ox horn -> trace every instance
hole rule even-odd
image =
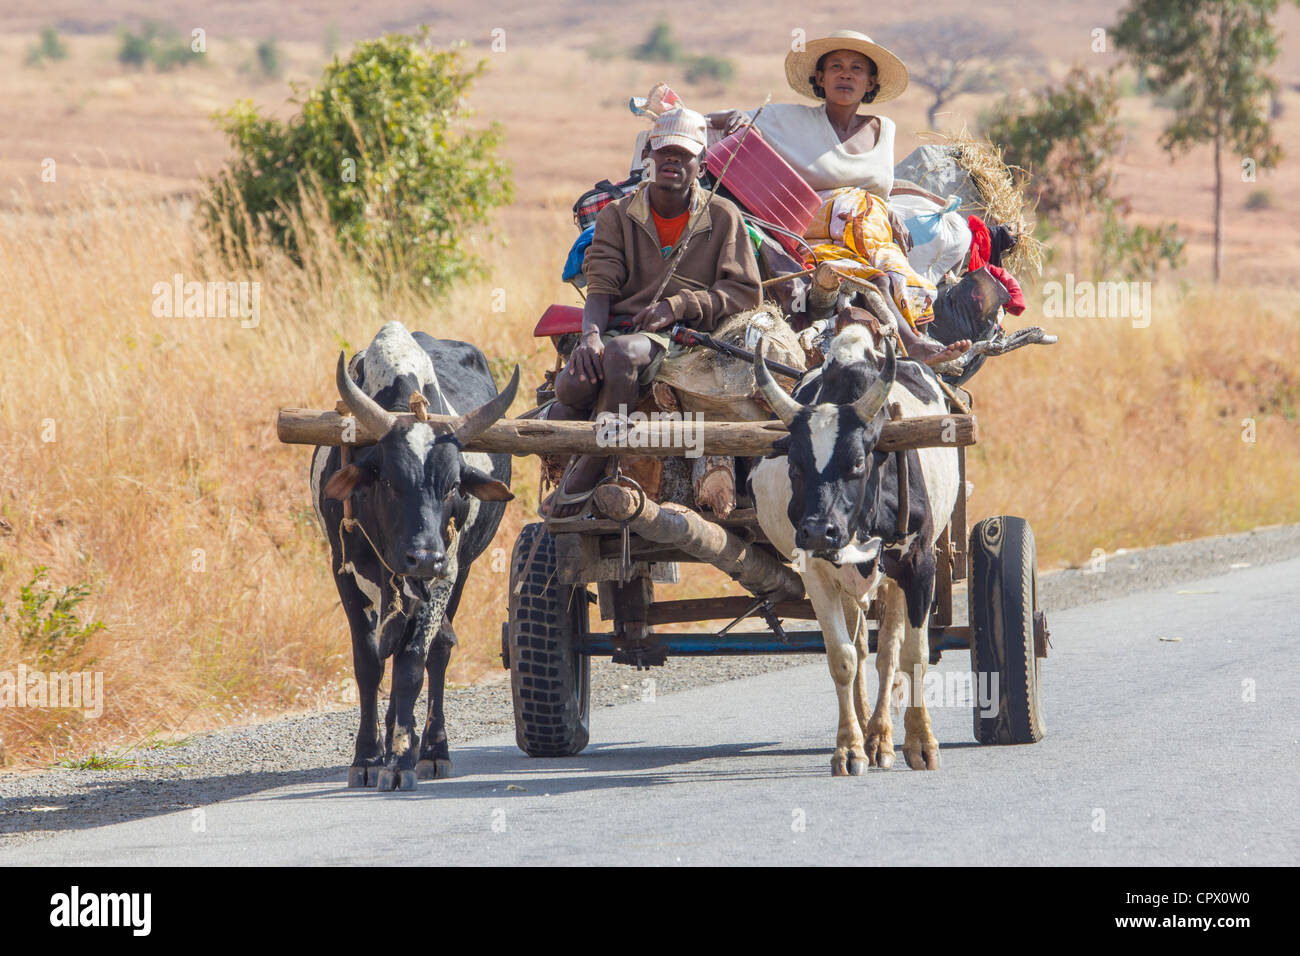
[[[344,352],[340,352],[336,373],[336,385],[341,398],[364,428],[373,434],[376,440],[383,438],[396,422],[396,416],[385,409],[358,386],[348,374]]]
[[[764,399],[778,417],[788,428],[803,407],[777,384],[765,364],[766,338],[762,337],[754,354],[754,371],[756,382]]]
[[[883,407],[896,380],[897,364],[891,336],[886,335],[884,339],[885,356],[883,368],[879,375],[859,398],[853,403],[852,407],[862,424],[869,424]]]
[[[453,435],[459,444],[463,447],[505,415],[516,396],[520,375],[519,365],[517,365],[509,383],[498,395],[480,407],[439,427],[440,433]]]

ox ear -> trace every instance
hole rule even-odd
[[[334,473],[327,482],[324,488],[326,497],[342,501],[347,499],[356,488],[368,485],[374,481],[376,475],[368,456],[357,462],[351,463]]]
[[[508,485],[492,477],[481,470],[462,462],[460,480],[460,485],[463,493],[485,501],[511,501],[514,497]]]
[[[787,434],[777,439],[773,442],[772,451],[765,456],[767,458],[775,458],[788,455],[791,442],[791,436]]]

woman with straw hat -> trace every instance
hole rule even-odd
[[[870,281],[886,290],[913,331],[933,318],[934,286],[911,269],[905,254],[912,244],[902,220],[888,210],[887,198],[904,193],[922,195],[942,207],[945,200],[924,190],[893,184],[895,123],[886,116],[859,114],[862,103],[879,104],[898,98],[908,85],[908,72],[901,59],[863,33],[841,29],[789,52],[785,60],[786,79],[797,93],[822,102],[817,106],[769,104],[755,123],[766,142],[817,191],[824,204],[805,237],[814,242],[818,260],[841,260],[837,271]],[[749,122],[755,113],[726,109],[708,115],[711,127],[733,133]]]

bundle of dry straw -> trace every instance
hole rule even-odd
[[[1042,274],[1043,244],[1032,236],[1033,224],[1033,204],[1024,191],[1029,176],[1025,170],[1005,163],[1001,150],[986,139],[977,139],[965,125],[955,134],[929,133],[948,146],[956,163],[969,174],[979,193],[987,217],[1010,228],[1018,238],[1015,247],[1003,257],[1012,274],[1023,275],[1032,270],[1036,276]]]

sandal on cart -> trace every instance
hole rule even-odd
[[[542,517],[548,528],[582,521],[596,517],[592,511],[592,500],[595,488],[580,492],[567,492],[558,486],[547,500],[546,512]],[[578,504],[585,506],[571,515],[556,517],[549,516],[551,512],[558,508]]]

